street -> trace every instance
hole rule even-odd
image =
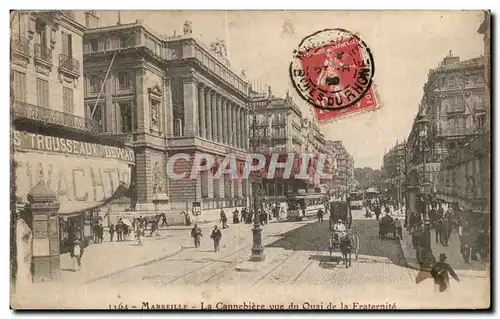
[[[316,304],[345,301],[350,309],[358,307],[352,303],[391,305],[396,304],[396,308],[423,307],[460,307],[462,302],[479,306],[484,304],[489,284],[487,278],[462,278],[460,283],[453,282],[450,292],[435,294],[432,278],[415,285],[417,271],[406,268],[399,240],[378,240],[378,226],[374,218],[366,219],[360,211],[354,211],[353,229],[360,239],[359,256],[348,269],[331,261],[328,252],[328,215],[321,225],[316,219],[296,223],[284,222],[266,224],[262,233],[265,248],[266,260],[262,262],[250,262],[252,239],[251,232],[252,224],[231,224],[223,233],[220,252],[215,253],[209,236],[211,229],[205,226],[201,247],[195,249],[188,230],[165,230],[172,233],[171,241],[179,240],[184,248],[170,257],[138,267],[128,269],[86,284],[84,290],[104,295],[103,289],[118,296],[120,301],[131,300],[137,303],[137,298],[153,303],[189,303],[196,307],[200,307],[198,300],[205,300],[205,305],[212,303],[213,291],[218,291],[217,296],[225,296],[224,303],[237,303],[245,300],[289,303],[294,301],[304,307],[303,295],[310,303],[312,295],[317,296]],[[478,289],[484,290],[484,294],[478,294]]]

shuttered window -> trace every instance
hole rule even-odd
[[[14,80],[13,78],[14,84],[14,100],[17,101],[26,102],[27,98],[27,93],[26,86],[27,88],[26,79],[26,74],[21,72],[15,71],[13,73]]]
[[[49,108],[49,82],[43,79],[37,78],[37,105],[41,107],[48,108]]]
[[[63,87],[63,112],[70,114],[74,114],[74,101],[73,90],[69,88],[65,87]]]

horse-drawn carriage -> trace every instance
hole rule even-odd
[[[330,258],[332,261],[336,259],[338,264],[342,259],[346,268],[350,267],[351,263],[351,255],[354,254],[354,260],[357,260],[359,248],[359,236],[351,229],[352,219],[352,215],[348,206],[345,202],[329,202],[330,218],[329,241],[329,248]],[[340,252],[341,254],[340,258],[334,256],[334,252]]]
[[[393,218],[388,215],[382,217],[379,222],[379,238],[382,239],[386,239],[388,238],[388,234],[392,234],[392,238],[395,239],[397,238],[397,231],[395,223]]]

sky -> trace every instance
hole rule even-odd
[[[341,140],[354,159],[356,167],[381,168],[384,152],[390,149],[396,142],[404,140],[408,135],[421,98],[429,70],[437,66],[450,51],[462,61],[483,55],[484,50],[483,39],[477,30],[483,19],[483,13],[478,11],[260,11],[121,11],[121,23],[130,23],[140,19],[152,30],[161,35],[182,34],[183,25],[186,20],[192,21],[192,34],[207,45],[217,39],[226,40],[231,67],[239,74],[244,68],[248,80],[256,80],[271,86],[273,95],[284,97],[287,90],[306,116],[312,116],[311,106],[302,99],[292,86],[288,71],[293,52],[304,37],[326,28],[342,28],[358,34],[366,43],[374,56],[375,72],[374,81],[378,95],[380,107],[377,111],[360,114],[323,125],[321,129],[326,139]],[[118,11],[104,11],[100,13],[102,26],[117,24]]]

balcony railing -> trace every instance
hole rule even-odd
[[[120,140],[125,143],[133,144],[136,140],[136,135],[135,135],[132,133],[119,133],[115,134],[112,134],[112,135]]]
[[[28,39],[16,34],[17,35],[13,35],[12,40],[13,49],[29,56],[30,54],[30,48],[29,41]]]
[[[23,118],[35,120],[67,127],[83,131],[97,133],[102,132],[101,127],[94,119],[85,118],[62,112],[57,111],[42,107],[18,101],[14,101],[13,114],[14,118]]]
[[[79,61],[68,56],[64,54],[59,54],[59,69],[68,73],[74,76],[79,77],[80,75],[80,61]]]
[[[42,61],[52,64],[52,50],[48,47],[41,46],[40,44],[35,44],[35,58]]]

